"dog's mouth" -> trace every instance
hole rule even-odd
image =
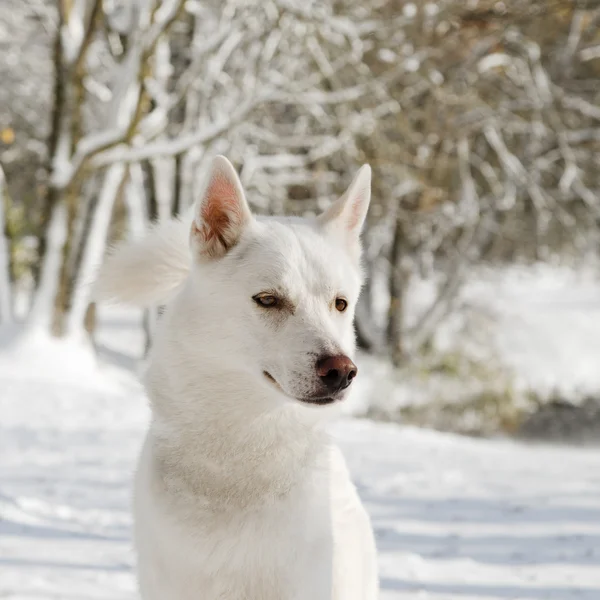
[[[336,399],[332,397],[310,397],[308,398],[293,398],[293,399],[306,404],[319,405],[326,405],[334,403]],[[273,376],[267,371],[263,371],[263,376],[283,394],[289,397],[289,395],[285,392],[281,386]]]

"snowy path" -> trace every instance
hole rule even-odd
[[[469,599],[600,599],[600,452],[569,449],[533,448],[510,443],[465,439],[433,432],[367,423],[346,423],[339,427],[338,434],[373,519],[378,538],[384,598]]]
[[[348,420],[335,428],[377,530],[384,600],[399,599],[456,600],[519,599],[536,600],[600,600],[600,450],[530,448],[506,442],[469,440],[433,432]],[[105,378],[112,383],[100,387],[96,376],[74,358],[72,373],[58,379],[70,357],[59,355],[42,365],[0,356],[0,598],[27,600],[118,600],[135,598],[130,541],[129,487],[131,473],[147,415],[144,400],[139,388],[126,373],[111,370]]]

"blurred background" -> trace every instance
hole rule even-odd
[[[324,207],[344,189],[358,165],[367,162],[374,166],[373,202],[365,235],[367,282],[358,312],[356,330],[377,390],[366,384],[353,410],[379,418],[406,421],[473,434],[504,432],[592,439],[599,433],[600,356],[597,269],[600,205],[600,7],[590,0],[538,0],[412,2],[395,0],[321,2],[265,1],[4,0],[0,18],[0,119],[1,209],[0,320],[24,320],[57,336],[96,336],[96,309],[85,285],[111,241],[140,234],[150,222],[183,212],[194,200],[213,155],[225,153],[238,168],[254,209],[260,213],[311,213]],[[154,316],[145,316],[148,344]]]
[[[0,597],[16,599],[133,599],[129,498],[132,471],[149,413],[136,375],[149,348],[159,312],[95,306],[87,284],[112,242],[141,235],[151,222],[183,213],[196,199],[214,154],[226,154],[238,169],[253,209],[260,214],[313,214],[341,195],[361,163],[373,165],[372,203],[364,236],[366,283],[356,316],[361,374],[346,410],[349,418],[334,430],[375,525],[384,599],[599,599],[600,491],[598,442],[600,433],[600,3],[592,0],[254,0],[1,0],[0,13]]]

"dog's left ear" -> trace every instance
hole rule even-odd
[[[196,257],[203,258],[218,258],[224,256],[239,240],[245,227],[251,222],[252,216],[240,181],[237,172],[230,162],[223,156],[217,156],[213,161],[207,186],[195,209],[190,238],[193,252]]]
[[[371,197],[371,167],[366,163],[359,170],[345,193],[317,218],[318,222],[328,231],[344,237],[352,248],[358,247],[361,230],[365,220]]]

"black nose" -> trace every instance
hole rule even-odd
[[[325,357],[318,360],[316,364],[316,371],[322,382],[329,392],[336,392],[348,387],[357,374],[357,366],[346,356],[342,355]]]

